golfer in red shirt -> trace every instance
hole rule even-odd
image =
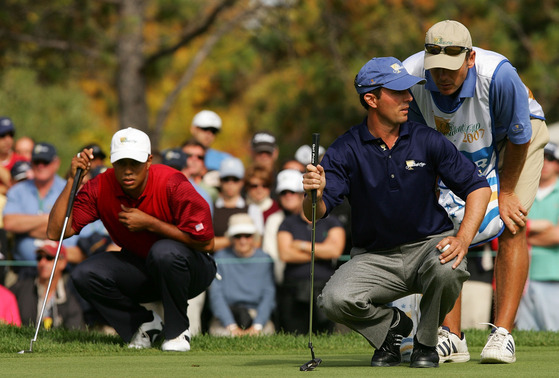
[[[209,286],[216,274],[216,267],[213,259],[214,235],[210,210],[206,201],[201,197],[182,173],[168,166],[153,164],[149,137],[139,129],[127,128],[114,133],[111,144],[111,161],[113,167],[89,181],[78,191],[65,233],[65,238],[79,233],[85,225],[101,219],[115,244],[121,247],[121,251],[101,253],[91,256],[73,270],[72,279],[79,293],[93,305],[131,348],[149,348],[165,326],[165,340],[161,346],[164,351],[190,351],[189,320],[187,316],[188,300],[203,292]],[[47,233],[51,239],[58,240],[62,231],[71,190],[77,169],[83,169],[82,179],[89,169],[93,155],[91,149],[85,149],[72,159],[70,177],[64,190],[57,200],[50,214]],[[164,323],[155,312],[148,310],[139,304],[161,300],[164,310]]]

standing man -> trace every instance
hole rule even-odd
[[[222,125],[222,121],[218,114],[209,110],[202,110],[194,116],[190,129],[192,137],[203,145],[206,150],[205,155],[205,164],[208,171],[219,170],[221,162],[225,159],[232,157],[230,154],[210,148],[215,141],[217,134],[221,131]]]
[[[481,229],[474,240],[474,244],[490,240],[499,234],[499,249],[495,264],[496,295],[495,300],[495,325],[481,354],[481,363],[511,363],[516,361],[514,339],[510,335],[528,272],[529,260],[526,239],[526,217],[534,200],[543,162],[543,148],[549,139],[543,111],[519,77],[515,69],[505,57],[497,53],[473,47],[469,30],[459,22],[447,20],[436,24],[426,33],[424,50],[408,58],[403,64],[410,73],[427,79],[425,86],[413,86],[414,99],[411,106],[410,118],[440,131],[466,156],[477,165],[490,182],[493,194]],[[460,331],[460,299],[457,304],[444,323],[451,333],[442,332],[439,341],[439,353],[443,361],[464,362],[470,360],[464,335]],[[447,186],[441,185],[440,202],[447,210],[457,226],[462,219],[463,209]]]
[[[112,138],[110,158],[113,167],[88,181],[78,192],[64,237],[78,234],[85,225],[101,219],[115,244],[122,247],[122,251],[95,254],[76,267],[72,273],[72,279],[79,293],[93,305],[131,348],[150,348],[155,338],[162,330],[163,323],[155,312],[149,311],[139,304],[162,300],[165,316],[165,340],[161,346],[164,351],[190,351],[189,320],[187,316],[188,300],[198,295],[210,285],[216,273],[216,265],[209,253],[213,252],[213,229],[209,206],[200,196],[182,173],[168,166],[153,164],[149,137],[140,130],[129,128],[116,132]],[[58,239],[61,233],[73,181],[78,168],[85,170],[80,179],[88,172],[94,158],[92,149],[85,149],[72,159],[70,178],[51,211],[48,227],[49,238]]]
[[[303,182],[307,195],[303,203],[306,218],[311,219],[312,209],[311,192],[316,189],[316,218],[320,219],[328,214],[347,197],[351,206],[353,247],[350,261],[340,266],[326,285],[317,301],[329,318],[362,334],[376,349],[371,361],[371,366],[395,366],[401,362],[400,343],[412,331],[412,320],[402,311],[385,304],[412,293],[423,293],[420,319],[411,358],[411,367],[438,367],[439,359],[436,349],[438,328],[458,297],[464,281],[469,277],[464,256],[481,222],[490,196],[488,184],[475,165],[467,159],[442,135],[423,125],[406,121],[412,96],[407,89],[425,80],[409,75],[398,59],[390,58],[373,58],[360,69],[354,83],[362,104],[367,110],[367,116],[362,123],[351,128],[329,147],[320,165],[315,167],[309,163]],[[466,215],[457,232],[443,207],[438,204],[435,191],[439,176],[466,201]]]

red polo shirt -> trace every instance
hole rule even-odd
[[[122,210],[121,205],[132,208],[136,208],[165,222],[176,225],[180,230],[189,234],[193,239],[201,241],[211,240],[214,236],[211,214],[208,204],[197,192],[185,176],[176,170],[165,165],[153,164],[149,170],[146,187],[139,199],[134,199],[125,194],[117,181],[112,168],[94,178],[86,183],[76,196],[73,212],[72,228],[79,233],[84,226],[97,220],[101,219],[115,244],[142,257],[146,257],[152,245],[163,237],[158,234],[147,231],[132,232],[119,222],[118,215]]]

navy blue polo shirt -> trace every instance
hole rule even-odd
[[[407,121],[400,128],[400,135],[392,149],[388,148],[380,138],[373,137],[369,131],[365,120],[361,124],[353,127],[333,142],[320,164],[325,168],[326,184],[323,197],[327,210],[325,216],[347,196],[351,207],[353,246],[371,251],[388,249],[453,229],[453,225],[446,212],[438,203],[436,194],[437,178],[441,178],[456,195],[465,200],[469,193],[482,187],[489,187],[485,177],[481,176],[475,164],[462,155],[441,133],[422,124]]]

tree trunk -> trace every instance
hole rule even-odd
[[[144,76],[141,71],[144,63],[143,46],[144,0],[122,0],[120,5],[119,30],[116,53],[118,62],[118,67],[116,80],[118,91],[119,115],[119,128],[133,127],[141,130],[149,134],[149,124],[146,97],[146,84]],[[156,141],[151,141],[155,148],[157,147]]]

